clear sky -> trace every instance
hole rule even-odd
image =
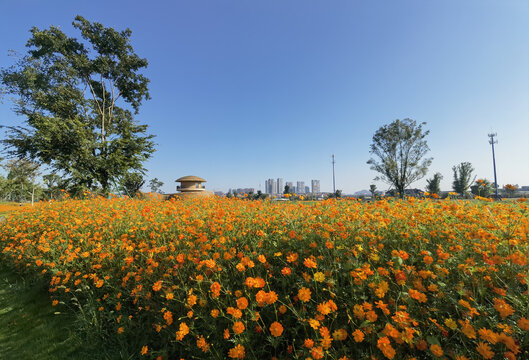
[[[148,59],[149,67],[144,73],[150,80],[151,100],[144,103],[136,120],[149,125],[149,132],[156,135],[157,151],[146,164],[148,179],[156,177],[164,181],[164,192],[174,192],[176,178],[186,175],[197,175],[207,179],[206,188],[212,190],[245,187],[264,188],[265,179],[282,177],[286,181],[303,181],[310,186],[310,179],[320,179],[322,192],[332,190],[331,154],[336,154],[336,186],[348,194],[368,187],[374,182],[380,190],[389,186],[372,180],[377,175],[366,163],[373,134],[379,127],[396,119],[411,118],[419,122],[427,122],[429,154],[434,159],[426,178],[411,186],[424,189],[425,179],[440,171],[444,177],[441,186],[444,191],[451,188],[453,166],[464,161],[472,162],[478,177],[493,180],[492,155],[487,133],[497,132],[496,158],[499,187],[509,183],[529,186],[529,2],[525,0],[415,1],[292,0],[76,1],[0,0],[0,68],[13,65],[8,49],[24,53],[31,26],[43,28],[55,25],[71,36],[81,37],[71,24],[76,14],[119,30],[129,27],[132,31],[132,45],[138,55]],[[5,96],[0,106],[0,124],[20,124],[22,119],[15,116]]]

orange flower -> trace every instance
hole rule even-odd
[[[158,291],[162,288],[162,281],[160,280],[156,282],[152,287],[153,291],[157,292]]]
[[[276,321],[272,323],[269,329],[272,335],[272,336],[277,337],[281,336],[281,335],[283,332],[283,326],[278,322]]]
[[[173,321],[173,319],[171,311],[166,311],[163,316],[167,323],[167,325],[171,325]]]
[[[148,346],[143,346],[141,350],[141,355],[146,355],[148,352]]]
[[[346,330],[342,328],[333,332],[333,339],[337,341],[343,341],[347,339],[348,335]]]
[[[212,310],[211,311],[211,315],[213,318],[217,318],[220,312],[218,309],[214,309]]]
[[[520,329],[527,331],[529,331],[529,319],[523,317],[518,320],[517,324]]]
[[[302,287],[298,292],[298,297],[300,301],[304,302],[308,302],[311,298],[311,290],[304,287]]]
[[[305,346],[307,348],[311,349],[314,345],[314,341],[311,339],[305,339],[304,342],[303,346]]]
[[[210,288],[212,295],[213,298],[216,298],[220,296],[221,285],[217,282],[214,282],[210,287]]]
[[[494,307],[498,312],[502,318],[503,319],[513,314],[514,313],[514,309],[502,299],[496,298],[494,298]]]
[[[245,355],[245,347],[239,344],[233,348],[229,350],[228,355],[231,358],[240,359],[244,359]]]
[[[488,344],[481,342],[480,341],[476,347],[477,352],[485,359],[492,359],[494,356],[494,352],[493,352]]]
[[[236,304],[237,302],[237,307],[242,310],[246,309],[248,305],[248,300],[244,297],[240,297],[242,298],[237,299]]]
[[[235,322],[232,328],[235,334],[242,334],[240,333],[244,332],[245,328],[244,324],[240,321],[236,321],[238,322]]]
[[[281,273],[285,276],[287,276],[291,274],[291,269],[288,267],[284,267],[281,271]]]
[[[199,336],[201,337],[198,337],[196,343],[198,348],[202,350],[204,352],[208,352],[210,348],[210,345],[208,344],[203,336]]]
[[[316,261],[310,258],[306,258],[303,263],[308,268],[317,268],[317,264]]]
[[[444,353],[442,349],[439,345],[433,344],[430,346],[430,350],[434,356],[439,357],[443,356]]]
[[[186,323],[182,322],[179,326],[179,331],[176,332],[176,340],[179,341],[183,339],[189,332],[189,328]]]
[[[352,334],[353,337],[356,342],[362,342],[364,340],[365,336],[365,335],[361,330],[357,329]]]
[[[390,341],[388,337],[383,337],[378,339],[377,343],[377,347],[379,348],[386,358],[391,359],[393,359],[396,353],[396,352],[391,345]]]

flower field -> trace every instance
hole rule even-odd
[[[203,200],[171,201],[116,199],[71,200],[48,203],[17,211],[0,224],[0,261],[28,277],[44,277],[49,280],[51,301],[59,308],[75,308],[103,336],[111,335],[116,345],[133,347],[135,358],[146,359],[421,359],[529,359],[529,216],[527,202],[497,203],[438,200],[363,203],[355,200],[325,201],[307,205],[293,202],[281,203],[216,198]]]

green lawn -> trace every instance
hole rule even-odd
[[[109,348],[96,339],[91,339],[88,334],[78,331],[75,312],[70,309],[60,309],[52,307],[47,292],[47,286],[42,283],[31,282],[23,279],[10,271],[0,267],[0,360],[51,360],[74,359],[84,360],[93,359],[114,359],[129,358],[112,352]]]

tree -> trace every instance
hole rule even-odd
[[[376,197],[376,190],[377,188],[375,184],[371,184],[370,186],[371,198],[374,200]]]
[[[426,182],[427,182],[426,191],[430,193],[430,194],[434,194],[439,195],[441,190],[440,189],[440,182],[443,178],[443,176],[438,172],[434,174],[434,175],[431,179],[427,179]]]
[[[423,131],[422,126],[426,124],[425,122],[418,124],[412,119],[397,120],[388,125],[383,126],[377,130],[373,137],[370,152],[375,158],[372,157],[367,163],[371,165],[370,169],[382,174],[374,180],[381,180],[391,185],[393,185],[401,198],[404,196],[404,191],[409,185],[425,176],[428,168],[432,161],[432,158],[423,158],[430,149],[424,139],[429,133],[429,131]]]
[[[44,182],[45,187],[43,190],[43,194],[45,198],[50,200],[59,198],[61,194],[61,191],[65,189],[65,184],[61,177],[58,174],[53,173],[47,174],[42,177]]]
[[[135,197],[145,182],[141,173],[137,172],[130,172],[125,174],[121,180],[121,185],[122,191],[124,191],[127,195],[131,197]]]
[[[31,198],[32,205],[37,197],[38,200],[42,191],[41,187],[37,184],[36,179],[40,174],[38,164],[24,159],[12,159],[7,163],[5,167],[8,172],[6,186],[11,201],[26,201]]]
[[[472,194],[482,197],[489,197],[493,194],[494,190],[494,188],[492,184],[489,180],[485,179],[478,179],[475,184],[470,187],[471,189]]]
[[[14,112],[25,117],[25,126],[8,127],[8,137],[2,141],[11,156],[39,160],[67,177],[71,187],[93,189],[101,187],[104,193],[108,192],[112,184],[130,171],[143,171],[142,163],[154,152],[153,136],[146,134],[147,126],[136,124],[132,113],[137,114],[142,101],[150,98],[147,87],[149,80],[138,72],[147,66],[147,60],[139,57],[135,54],[129,40],[132,32],[128,29],[120,32],[77,16],[72,25],[81,32],[82,40],[69,37],[54,25],[44,31],[35,27],[31,29],[32,36],[27,43],[28,53],[19,59],[15,65],[0,72],[0,80],[5,87],[5,91],[16,96]]]
[[[289,185],[285,185],[284,188],[283,194],[290,194],[290,187]]]
[[[472,173],[474,170],[470,162],[463,162],[458,165],[453,167],[452,169],[454,173],[454,180],[452,185],[454,191],[463,196],[468,193],[470,187],[475,179],[475,175],[472,179]]]
[[[162,193],[164,192],[160,191],[161,187],[165,184],[164,183],[156,178],[154,178],[149,181],[149,186],[152,192]]]

